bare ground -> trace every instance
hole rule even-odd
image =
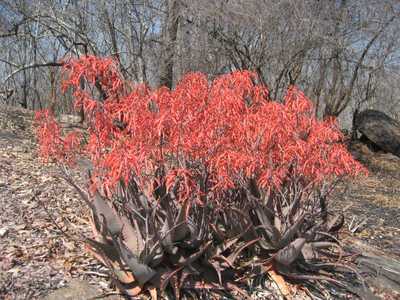
[[[73,278],[79,278],[94,284],[93,289],[99,294],[108,290],[107,278],[104,268],[95,260],[86,254],[81,244],[73,240],[88,231],[86,218],[87,212],[75,193],[63,180],[58,177],[54,166],[43,164],[38,157],[30,125],[31,113],[20,110],[0,108],[0,299],[40,299],[53,290],[64,287]],[[68,239],[64,234],[70,235]]]
[[[400,158],[388,153],[373,153],[364,144],[355,144],[350,147],[354,156],[367,166],[369,170],[369,176],[341,184],[336,190],[331,203],[333,209],[340,209],[347,208],[345,212],[346,220],[346,226],[343,234],[353,238],[357,238],[371,246],[374,246],[385,251],[390,256],[400,259]],[[357,225],[361,225],[360,228],[353,233],[350,229],[356,229]]]
[[[80,279],[89,284],[87,288],[93,288],[95,295],[110,292],[105,269],[85,253],[81,244],[73,240],[88,232],[87,212],[74,191],[58,176],[54,166],[42,164],[36,153],[36,148],[31,129],[31,112],[6,108],[0,106],[0,299],[42,299],[48,294]],[[330,203],[332,210],[345,211],[346,221],[341,237],[345,244],[362,244],[378,254],[400,260],[400,159],[391,155],[382,153],[374,154],[362,145],[353,145],[352,149],[356,157],[367,165],[370,170],[369,177],[343,183],[336,190]],[[400,295],[387,288],[379,286],[374,288],[375,293],[384,299],[400,299]]]

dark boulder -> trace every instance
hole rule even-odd
[[[355,115],[354,123],[355,129],[361,133],[370,141],[384,151],[389,152],[400,157],[400,123],[387,115],[379,111],[373,110],[366,110]]]

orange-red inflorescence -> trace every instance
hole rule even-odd
[[[84,147],[80,148],[80,136],[73,133],[61,138],[60,129],[49,112],[41,112],[37,114],[40,151],[45,158],[53,158],[70,164],[79,153],[89,156],[95,166],[97,182],[110,191],[120,179],[128,180],[133,176],[145,186],[154,181],[156,170],[163,166],[167,188],[171,189],[178,178],[180,182],[179,197],[189,197],[193,191],[199,192],[199,178],[206,173],[210,190],[219,192],[236,187],[252,178],[263,188],[279,189],[286,181],[294,178],[312,186],[337,176],[354,176],[367,171],[355,161],[342,143],[343,137],[334,119],[319,121],[314,116],[312,103],[296,86],[290,86],[282,103],[271,101],[266,86],[257,83],[257,75],[248,71],[238,71],[220,76],[211,82],[201,73],[187,74],[172,91],[165,87],[154,90],[145,85],[137,85],[129,90],[119,75],[116,64],[112,60],[90,56],[68,62],[65,69],[67,76],[62,88],[73,88],[76,107],[83,107],[89,120],[88,140]],[[82,86],[82,80],[91,85],[99,87],[106,97],[105,101],[98,101]],[[116,121],[125,125],[115,126]]]

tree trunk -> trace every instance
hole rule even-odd
[[[178,29],[179,25],[179,0],[169,0],[168,3],[168,17],[167,15],[164,31],[164,51],[162,60],[160,68],[159,81],[159,86],[165,86],[172,89],[174,77],[173,71],[174,63],[174,55]]]

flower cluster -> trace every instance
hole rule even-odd
[[[49,110],[37,111],[35,115],[36,133],[38,141],[40,154],[45,161],[53,160],[73,166],[77,157],[81,152],[81,141],[82,137],[80,133],[76,132],[71,132],[64,136],[61,135],[61,130],[52,113]]]
[[[96,170],[94,174],[97,183],[108,192],[122,179],[127,181],[133,178],[151,192],[154,187],[153,179],[157,177],[161,167],[164,176],[160,177],[168,189],[176,188],[180,197],[197,197],[206,189],[218,195],[226,190],[242,186],[251,180],[257,182],[261,189],[279,190],[284,183],[295,178],[307,186],[314,186],[338,176],[353,176],[367,171],[355,161],[342,143],[343,137],[334,119],[319,121],[314,116],[312,103],[296,86],[290,86],[282,103],[270,100],[267,87],[258,83],[256,74],[248,71],[238,71],[223,75],[210,82],[204,74],[198,73],[187,74],[172,91],[165,87],[153,90],[145,85],[138,85],[129,89],[118,74],[118,69],[113,61],[89,56],[68,63],[65,70],[67,77],[63,88],[73,87],[77,107],[82,105],[88,118],[89,136],[84,152],[92,161]],[[38,113],[38,134],[42,155],[65,161],[71,161],[75,156],[80,137],[73,133],[63,138],[57,125],[47,112]],[[82,85],[82,81],[103,93],[103,101],[99,101]]]

